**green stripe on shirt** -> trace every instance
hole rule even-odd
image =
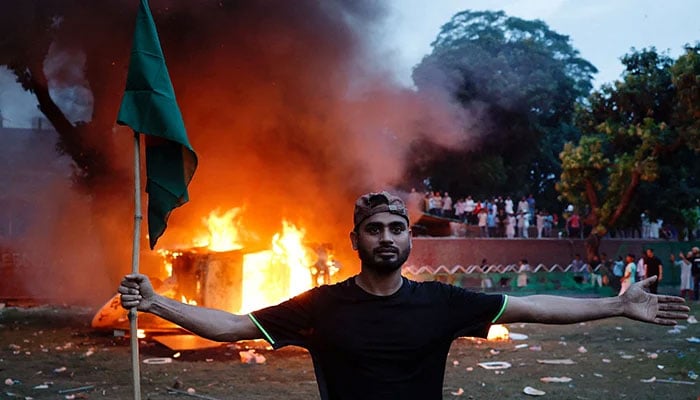
[[[262,333],[270,344],[274,346],[275,342],[274,340],[264,328],[257,320],[252,313],[247,314],[251,320],[258,328]]]
[[[507,306],[508,300],[508,295],[503,294],[505,295],[503,295],[504,300],[499,312],[497,314],[492,320],[491,323],[496,323],[496,322],[501,316],[505,311]]]

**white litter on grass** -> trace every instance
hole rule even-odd
[[[687,320],[688,323],[690,324],[694,324],[698,323],[698,322],[695,316],[691,315],[690,315]]]
[[[666,367],[663,365],[657,365],[657,368],[661,370],[662,370]]]
[[[593,375],[599,378],[602,378],[603,376],[603,374],[598,373],[594,373]]]
[[[622,354],[620,357],[624,359],[629,359],[627,360],[632,359],[636,357],[632,355]]]
[[[587,353],[588,351],[584,346],[580,346],[577,350],[579,353]]]
[[[546,392],[539,390],[529,386],[527,386],[523,389],[523,393],[533,396],[542,396],[546,394]]]
[[[693,337],[686,338],[686,340],[691,343],[700,343],[700,338],[694,337]]]
[[[508,335],[511,340],[526,340],[529,338],[528,335],[519,333],[511,332]]]
[[[656,381],[656,377],[654,376],[650,377],[652,378],[644,379],[639,380],[644,383],[652,383]]]
[[[690,385],[695,385],[695,382],[686,381],[682,381],[670,379],[657,379],[656,382],[663,383],[679,384]]]
[[[529,347],[529,345],[527,344],[519,344],[513,347],[516,349],[520,349]]]
[[[499,361],[493,361],[491,362],[486,362],[478,363],[477,365],[485,369],[490,370],[506,369],[511,367],[512,366],[509,362]]]
[[[603,363],[611,363],[611,360],[606,358],[605,358],[601,360]]]
[[[163,364],[169,364],[173,362],[172,358],[168,357],[159,357],[157,358],[148,358],[143,360],[143,363],[146,364],[158,365]]]
[[[461,396],[464,392],[463,388],[460,387],[456,392],[452,392],[450,393],[454,396]]]
[[[540,381],[546,383],[567,383],[573,380],[572,379],[572,378],[564,376],[560,377],[544,377],[540,378]]]
[[[569,359],[548,359],[546,360],[537,360],[537,362],[541,364],[560,365],[571,365],[576,364],[573,360]]]
[[[59,373],[64,372],[68,369],[65,366],[64,367],[60,367],[53,370],[54,372]]]

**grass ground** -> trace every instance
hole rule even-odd
[[[454,342],[448,358],[444,387],[444,399],[510,399],[529,398],[522,390],[527,386],[546,392],[545,399],[700,399],[700,381],[692,378],[700,371],[700,344],[687,338],[700,337],[700,324],[681,323],[682,328],[677,330],[616,318],[574,325],[550,326],[531,324],[511,324],[509,330],[529,336],[526,340],[494,342],[459,339]],[[46,306],[25,308],[6,307],[0,311],[0,399],[55,399],[76,398],[133,399],[129,339],[93,330],[88,326],[95,310]],[[173,358],[175,352],[147,338],[140,345],[141,358],[171,357],[170,364],[140,364],[142,399],[198,398],[178,393],[168,393],[169,387],[183,391],[192,388],[196,397],[214,399],[319,399],[310,357],[300,348],[288,348],[276,351],[257,350],[267,358],[264,364],[244,364],[240,362],[237,346],[230,344],[207,350],[180,352],[179,357]],[[486,370],[477,364],[491,361],[504,361],[511,364],[510,369]],[[542,377],[569,377],[572,381],[565,383],[544,383]],[[575,364],[567,365],[544,364],[537,361],[569,359]],[[700,319],[700,305],[693,303],[691,314]],[[90,389],[73,392],[59,392],[85,386]]]

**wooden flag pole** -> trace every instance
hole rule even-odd
[[[141,207],[140,168],[140,134],[134,131],[134,178],[135,196],[134,227],[132,257],[132,274],[139,274],[139,269],[140,239],[142,215]],[[137,307],[129,309],[131,355],[133,378],[134,396],[134,400],[141,400],[140,377],[139,350]]]

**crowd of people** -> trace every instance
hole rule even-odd
[[[417,205],[421,211],[434,216],[453,219],[465,224],[479,227],[481,237],[528,238],[532,235],[538,238],[560,236],[559,226],[562,221],[567,235],[580,235],[581,223],[578,213],[572,212],[568,218],[561,220],[557,214],[544,209],[537,209],[534,195],[523,196],[516,203],[511,196],[496,196],[489,200],[476,200],[471,196],[461,197],[454,201],[448,192],[431,191],[424,194],[416,192],[414,188],[409,196],[409,203]]]
[[[578,274],[582,283],[587,283],[594,287],[610,286],[621,295],[634,283],[656,275],[658,280],[650,285],[648,289],[651,293],[657,294],[659,284],[664,281],[664,264],[655,254],[653,249],[647,248],[642,256],[638,258],[631,252],[624,257],[620,256],[615,260],[610,260],[605,252],[601,253],[600,257],[595,256],[590,262],[585,263],[579,254],[576,254],[570,264],[574,272]],[[700,248],[694,246],[690,251],[677,253],[678,255],[671,254],[668,266],[680,269],[680,279],[679,292],[680,296],[688,300],[699,301],[700,293],[698,289],[700,282]]]
[[[464,223],[465,225],[478,226],[481,237],[522,238],[546,238],[555,237],[582,238],[587,237],[593,227],[585,222],[585,211],[582,215],[572,204],[563,209],[560,215],[542,207],[538,209],[533,195],[523,196],[517,201],[512,196],[495,196],[490,199],[476,199],[470,195],[454,200],[448,192],[428,191],[424,193],[418,192],[413,188],[406,201],[421,212],[437,217],[446,218]],[[665,223],[662,218],[649,218],[649,211],[640,215],[639,225],[625,229],[615,229],[609,233],[614,237],[635,237],[647,239],[664,239],[671,240],[678,239],[680,234],[672,225]],[[700,232],[692,232],[693,237],[698,237]]]

